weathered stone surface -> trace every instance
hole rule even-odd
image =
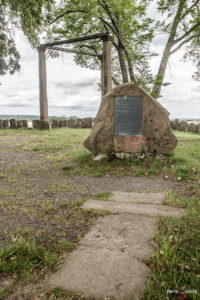
[[[33,120],[32,123],[32,128],[35,129],[39,129],[39,120]]]
[[[20,120],[18,120],[16,121],[17,125],[17,129],[23,128],[23,122]]]
[[[92,120],[93,122],[92,118],[83,118],[82,121],[82,128],[92,128]]]
[[[174,217],[177,216],[182,217],[184,214],[184,210],[179,208],[172,207],[167,205],[147,204],[135,203],[131,203],[111,201],[93,200],[87,200],[83,205],[82,207],[87,209],[102,210],[107,210],[113,212],[121,213],[140,214],[150,216],[170,216]]]
[[[9,120],[10,124],[10,128],[12,129],[16,129],[17,127],[17,123],[16,119],[11,119]]]
[[[3,120],[3,129],[9,129],[10,125],[9,120]]]
[[[83,124],[83,123],[82,119],[76,119],[76,128],[82,128]]]
[[[188,126],[187,122],[185,121],[181,121],[179,128],[180,131],[186,131],[186,130]]]
[[[163,193],[143,193],[129,192],[113,191],[108,200],[120,202],[131,203],[144,203],[159,204],[163,204],[163,202],[165,198],[165,194]]]
[[[143,216],[135,216],[127,214],[121,215],[110,215],[103,218],[99,218],[95,226],[79,243],[79,247],[70,254],[65,261],[61,269],[50,277],[46,283],[48,287],[52,287],[59,286],[63,289],[83,293],[87,298],[104,299],[118,299],[125,300],[129,299],[136,300],[141,299],[142,293],[146,285],[150,269],[145,265],[144,260],[149,258],[153,250],[151,242],[156,226],[157,218],[151,218]]]
[[[22,123],[24,128],[28,128],[28,121],[26,120],[22,120]]]
[[[74,119],[69,119],[68,122],[68,127],[71,128],[75,128],[76,124],[76,120]]]
[[[63,127],[67,127],[68,125],[68,121],[67,120],[63,120]]]
[[[168,154],[177,144],[177,140],[171,128],[167,111],[154,99],[133,83],[127,83],[129,84],[124,84],[115,88],[108,94],[104,96],[91,133],[87,140],[85,141],[84,146],[95,154],[102,153],[116,153],[123,152],[136,153],[145,151],[155,153]],[[140,136],[115,136],[115,96],[138,96],[143,97],[143,134]]]
[[[200,124],[198,124],[197,127],[197,133],[200,134]]]
[[[64,126],[64,121],[63,120],[59,120],[59,128],[65,127]]]
[[[52,124],[52,128],[59,128],[59,121],[57,120],[53,120]]]
[[[0,129],[3,129],[3,120],[0,119]]]
[[[39,120],[38,125],[38,129],[41,130],[51,130],[51,123],[48,121]]]

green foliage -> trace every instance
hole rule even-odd
[[[151,0],[147,1],[117,0],[78,0],[62,0],[61,5],[52,15],[48,14],[52,21],[47,23],[47,27],[51,24],[48,34],[48,39],[52,40],[67,39],[74,37],[78,37],[106,31],[110,33],[112,46],[112,63],[113,75],[116,82],[126,82],[133,79],[130,72],[130,65],[132,66],[134,75],[134,81],[143,86],[152,81],[152,77],[149,65],[149,58],[151,54],[149,51],[149,44],[153,37],[153,30],[152,26],[153,20],[146,16],[146,9]],[[93,69],[100,69],[100,63],[98,59],[81,55],[75,55],[75,62],[81,66]],[[102,53],[102,43],[92,41],[85,43],[78,43],[72,46],[80,50],[97,52]]]
[[[16,27],[21,28],[32,46],[36,46],[39,40],[38,37],[41,27],[43,23],[44,15],[44,11],[47,10],[49,11],[55,0],[1,0],[0,3],[0,75],[4,75],[8,72],[11,74],[13,74],[20,69],[19,60],[20,56],[16,48],[14,37],[14,32],[13,28]]]

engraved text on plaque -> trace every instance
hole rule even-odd
[[[143,103],[142,105],[143,100],[142,97],[136,96],[125,96],[121,97],[115,97],[115,135],[122,136],[138,136],[142,135],[143,107]]]

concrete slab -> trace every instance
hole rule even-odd
[[[78,248],[69,255],[59,271],[54,274],[47,280],[46,285],[52,288],[58,286],[65,290],[70,290],[79,293],[83,293],[87,297],[93,297],[96,299],[104,299],[109,297],[113,299],[130,299],[134,300],[141,298],[143,289],[145,288],[150,270],[145,264],[144,260],[148,259],[152,251],[151,241],[156,225],[157,218],[151,218],[143,216],[138,216],[127,214],[121,214],[117,215],[111,215],[99,218],[95,226],[80,242]]]
[[[82,208],[98,210],[107,210],[112,212],[123,213],[137,214],[141,215],[156,216],[170,216],[174,217],[176,216],[180,216],[180,217],[184,215],[184,210],[179,208],[172,207],[167,205],[155,205],[151,204],[129,203],[109,201],[93,200],[88,200],[83,204]]]
[[[159,204],[163,204],[163,202],[165,198],[165,193],[151,193],[153,192],[147,193],[125,192],[117,191],[113,191],[111,195],[108,199],[108,200],[120,202],[135,203],[146,203]]]

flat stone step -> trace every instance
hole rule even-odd
[[[139,216],[127,214],[119,214],[117,215],[109,215],[98,219],[96,224],[84,238],[79,243],[79,247],[69,255],[64,262],[60,270],[51,276],[46,282],[47,288],[53,288],[58,286],[65,290],[69,290],[78,293],[83,293],[87,298],[104,299],[136,300],[141,299],[142,293],[146,286],[148,277],[150,273],[150,268],[145,265],[144,261],[149,258],[153,250],[151,243],[156,226],[157,218],[152,218],[144,216]]]
[[[114,191],[108,199],[109,200],[118,202],[137,203],[144,203],[159,204],[163,204],[163,202],[165,198],[165,193],[160,193],[162,192],[156,193],[151,193],[153,192],[147,193],[125,192],[118,191]]]
[[[129,203],[112,201],[92,200],[88,200],[83,204],[82,208],[88,209],[99,210],[105,210],[113,212],[122,213],[127,213],[139,215],[158,216],[172,216],[170,217],[180,216],[180,217],[184,215],[184,210],[179,208],[173,207],[166,205],[161,205],[133,203]]]

